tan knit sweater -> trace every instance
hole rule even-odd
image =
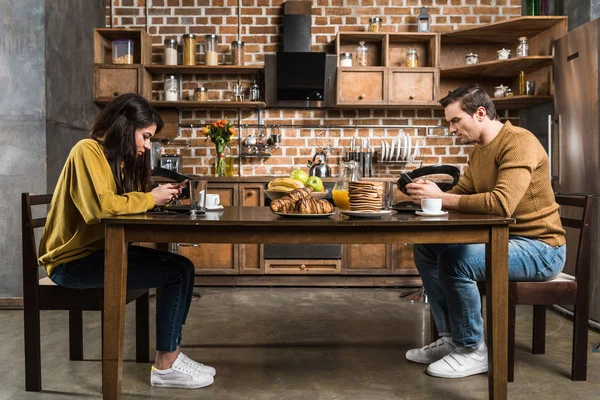
[[[465,195],[459,199],[459,211],[469,213],[484,213],[516,218],[516,223],[510,226],[510,235],[539,239],[552,246],[565,244],[564,231],[562,227],[549,176],[549,163],[547,154],[537,138],[530,132],[506,122],[501,130],[491,143],[485,146],[475,145],[471,150],[469,156],[469,165],[458,183],[449,193]]]

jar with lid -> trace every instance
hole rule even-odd
[[[470,53],[466,55],[465,56],[464,64],[466,65],[470,65],[477,64],[479,61],[478,55],[474,53]]]
[[[340,58],[340,66],[343,67],[352,67],[352,53],[347,52],[345,53],[341,53]]]
[[[218,65],[218,55],[217,51],[218,45],[218,36],[214,34],[205,35],[205,64],[215,66],[213,65]]]
[[[509,87],[507,87],[504,93],[504,97],[509,97],[513,96],[513,93],[511,88]]]
[[[366,45],[365,46],[365,41],[360,41],[358,46],[356,50],[356,66],[359,67],[364,67],[368,66],[368,49]]]
[[[255,78],[252,83],[249,89],[249,100],[252,101],[260,101],[260,88]]]
[[[517,49],[517,57],[527,57],[529,48],[528,41],[527,37],[519,37],[518,40],[519,43]]]
[[[507,87],[503,85],[499,85],[499,86],[494,87],[494,97],[496,98],[500,98],[505,96],[505,92],[507,88]]]
[[[203,86],[199,87],[194,89],[194,100],[197,101],[207,101],[208,99],[208,95],[207,88]]]
[[[164,39],[164,55],[163,60],[165,65],[177,65],[177,40],[173,39]]]
[[[244,42],[242,41],[233,41],[231,45],[232,60],[232,64],[235,65],[240,65],[240,66],[244,65],[244,54],[245,56],[244,49]]]
[[[164,82],[165,100],[168,101],[178,101],[178,79],[176,75],[172,75],[166,74],[164,78]]]
[[[406,67],[415,68],[419,67],[418,66],[418,57],[417,50],[413,48],[409,48],[407,51],[406,58]]]
[[[353,160],[351,161],[344,161],[340,162],[340,174],[332,191],[332,197],[335,204],[340,210],[350,210],[349,196],[348,193],[349,182],[361,180],[360,171],[360,166],[358,162]]]
[[[511,58],[511,50],[509,49],[502,48],[502,49],[497,51],[497,60],[506,60]]]
[[[133,40],[127,39],[122,40],[112,40],[112,60],[113,64],[134,64],[134,44]]]
[[[368,31],[371,32],[380,32],[382,29],[382,19],[379,17],[373,17],[369,19],[369,24]]]
[[[196,35],[192,34],[185,34],[181,37],[183,37],[183,65],[195,65],[196,41]]]

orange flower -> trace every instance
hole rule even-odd
[[[201,133],[207,135],[210,131],[210,127],[208,126],[204,126],[206,127],[202,128]]]
[[[233,135],[237,134],[236,133],[235,129],[233,127],[229,127],[228,129],[230,134]]]

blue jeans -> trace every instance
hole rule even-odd
[[[423,282],[424,287],[438,331],[443,336],[450,336],[458,346],[476,348],[483,340],[483,319],[481,313],[481,301],[476,281],[486,281],[485,244],[441,244],[439,245],[414,245],[414,260]],[[553,247],[541,241],[512,235],[509,239],[508,271],[509,281],[543,281],[551,279],[561,272],[565,262],[566,252],[566,245]]]
[[[163,352],[173,352],[181,344],[183,327],[190,307],[194,284],[195,270],[193,263],[188,259],[180,255],[148,248],[130,245],[128,249],[128,264],[127,285],[128,289],[159,288],[161,294],[157,297],[156,316],[156,350]],[[86,257],[57,266],[50,275],[51,280],[60,286],[77,289],[94,288],[104,287],[104,250],[100,250]]]

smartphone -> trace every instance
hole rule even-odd
[[[175,187],[178,188],[182,188],[186,187],[189,181],[189,179],[185,179],[184,181],[174,184]]]

